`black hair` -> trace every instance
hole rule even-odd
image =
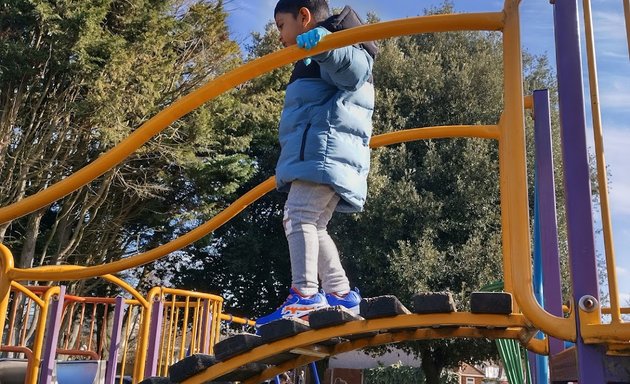
[[[296,17],[297,17],[301,8],[306,7],[311,13],[317,23],[321,22],[327,19],[331,15],[327,0],[279,0],[274,11],[274,17],[279,13],[289,13]]]

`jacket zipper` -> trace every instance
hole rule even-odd
[[[311,127],[311,123],[308,123],[303,133],[302,141],[301,145],[300,154],[300,161],[304,161],[305,159],[305,148],[307,136],[308,132]]]

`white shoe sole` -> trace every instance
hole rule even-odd
[[[356,315],[360,315],[360,305],[356,305],[356,306],[348,308],[346,306],[345,308],[349,311]]]

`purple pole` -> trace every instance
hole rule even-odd
[[[38,383],[41,384],[51,384],[53,371],[55,366],[55,362],[58,340],[62,317],[64,299],[66,288],[65,286],[60,286],[60,292],[56,298],[53,297],[53,301],[49,308],[48,314],[40,314],[43,315],[48,315],[45,333],[44,349],[41,366],[40,375]]]
[[[157,374],[157,370],[162,327],[163,307],[163,301],[160,299],[153,302],[151,306],[151,319],[149,332],[148,351],[147,351],[145,371],[144,377],[146,378],[154,376]]]
[[[563,317],[562,305],[558,243],[557,221],[552,144],[549,99],[549,90],[536,90],[534,94],[534,115],[536,158],[536,173],[537,181],[540,243],[542,255],[543,271],[543,285],[544,307],[550,313],[559,317]],[[564,341],[553,338],[549,338],[550,357],[564,350]]]
[[[557,63],[560,116],[561,122],[566,204],[568,243],[573,289],[573,296],[576,306],[582,297],[589,295],[599,300],[597,269],[594,242],[594,233],[591,200],[590,175],[587,152],[583,86],[582,77],[581,55],[577,0],[556,0],[554,8],[555,39]],[[578,382],[583,383],[605,383],[604,352],[599,346],[585,344],[582,339],[579,324],[579,316],[576,316],[578,365]]]
[[[120,348],[121,334],[123,323],[125,305],[124,298],[120,297],[116,297],[115,310],[113,319],[112,332],[110,343],[109,354],[106,366],[105,384],[114,384],[117,367],[118,353]]]

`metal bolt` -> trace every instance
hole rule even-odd
[[[580,309],[581,309],[586,312],[593,312],[598,309],[599,305],[599,304],[598,300],[594,297],[590,295],[586,295],[581,298],[580,297],[579,305]]]

